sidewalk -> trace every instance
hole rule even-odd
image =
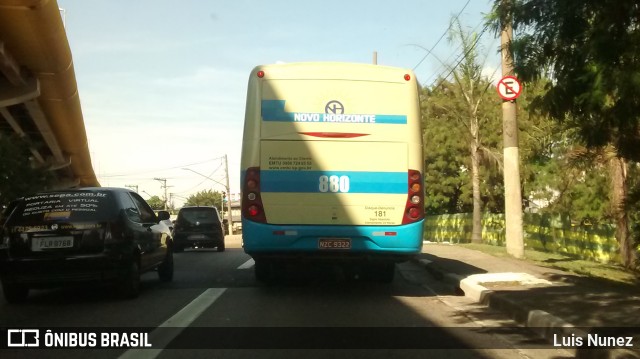
[[[422,253],[418,259],[432,275],[460,289],[467,297],[502,312],[541,335],[552,343],[562,337],[572,338],[572,334],[579,336],[597,332],[602,335],[619,338],[634,336],[632,341],[633,347],[628,349],[623,346],[601,350],[578,348],[575,352],[577,358],[640,358],[640,288],[604,280],[590,278],[550,268],[539,266],[525,260],[495,256],[460,246],[425,242]]]

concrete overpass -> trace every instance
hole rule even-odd
[[[24,159],[52,171],[56,179],[53,188],[70,188],[82,186],[99,186],[92,166],[71,53],[57,2],[53,0],[0,0],[0,136],[15,133],[31,142],[31,157]],[[12,154],[0,154],[0,156],[9,156]]]

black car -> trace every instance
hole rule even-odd
[[[216,207],[205,206],[196,206],[192,207],[184,207],[179,210],[175,224],[173,234],[176,252],[181,251],[185,248],[207,247],[211,248],[216,247],[218,252],[222,252],[225,250],[224,231],[220,215]]]
[[[127,189],[115,188],[83,188],[41,193],[20,199],[2,227],[3,236],[0,242],[0,277],[5,298],[9,303],[25,301],[30,288],[54,287],[100,282],[112,283],[122,296],[131,298],[138,296],[141,273],[157,269],[160,281],[171,281],[173,277],[173,247],[171,235],[167,227],[159,222],[169,218],[169,213],[164,211],[156,215],[146,202],[136,193]]]

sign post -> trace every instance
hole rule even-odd
[[[504,101],[501,105],[503,116],[503,168],[505,195],[505,236],[507,253],[517,258],[524,258],[524,244],[522,197],[519,164],[520,165],[519,155],[518,130],[515,99],[520,95],[522,87],[519,81],[514,76],[513,55],[509,50],[513,35],[513,30],[510,17],[504,16],[501,20],[501,39],[502,79],[498,82],[497,91]],[[513,0],[501,0],[503,6],[511,4]]]

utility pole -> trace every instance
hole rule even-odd
[[[137,194],[139,190],[139,186],[137,185],[126,185],[124,186],[131,189],[135,189],[135,191]]]
[[[154,178],[154,180],[156,180],[164,184],[160,187],[164,189],[164,209],[166,212],[167,208],[167,199],[168,201],[167,195],[167,191],[168,187],[166,183],[168,179],[164,178]]]
[[[515,100],[506,100],[502,102],[503,124],[503,140],[505,201],[506,247],[507,253],[517,258],[524,258],[523,222],[522,217],[522,201],[519,162],[518,126],[517,124]],[[512,16],[509,14],[501,19],[501,42],[502,76],[514,76],[513,57],[509,47],[513,37]],[[502,0],[501,6],[506,7],[511,0]]]
[[[224,156],[225,166],[226,187],[227,207],[228,232],[231,236],[233,233],[233,226],[231,208],[231,197],[229,180],[228,161],[226,153]]]
[[[377,57],[378,54],[377,51],[374,51],[373,54],[373,64],[376,65],[378,64]]]

